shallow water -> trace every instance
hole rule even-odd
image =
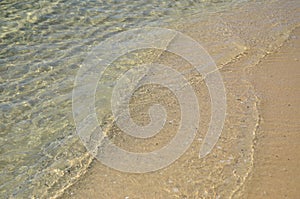
[[[88,52],[101,41],[119,32],[137,27],[154,26],[178,29],[198,41],[212,56],[223,73],[229,101],[228,116],[222,140],[213,156],[204,160],[192,160],[196,157],[193,150],[177,164],[182,163],[182,167],[167,169],[164,174],[151,178],[153,182],[170,181],[166,176],[177,175],[176,179],[171,180],[182,186],[188,176],[195,176],[190,180],[194,186],[187,187],[183,195],[208,197],[217,193],[222,196],[233,195],[242,185],[243,181],[251,171],[252,161],[252,147],[255,129],[259,118],[255,107],[257,100],[251,86],[243,77],[243,70],[254,65],[260,58],[278,47],[287,36],[290,30],[299,24],[299,3],[295,1],[278,2],[253,1],[182,1],[174,3],[163,1],[135,1],[131,2],[121,1],[33,1],[24,3],[9,1],[0,1],[0,85],[1,135],[0,139],[1,153],[0,193],[3,198],[23,198],[30,197],[45,198],[57,196],[76,181],[88,168],[92,160],[77,136],[72,115],[72,91],[76,74]],[[136,151],[135,144],[130,138],[121,138],[114,140],[121,146]],[[186,167],[197,168],[199,164],[201,168],[212,167],[208,178],[204,180],[207,170],[192,170],[183,174],[182,169]],[[246,56],[241,64],[222,68],[226,63],[230,63],[240,56]],[[204,110],[203,130],[207,128],[209,117],[208,110]],[[171,55],[161,54],[160,62],[170,63]],[[203,79],[193,79],[191,74],[191,84],[197,86]],[[128,178],[134,180],[143,180],[145,176]],[[128,189],[137,190],[137,185],[133,183]],[[174,187],[161,185],[160,187],[172,190]],[[162,144],[167,142],[165,137],[160,137]],[[146,143],[148,150],[156,147],[151,145]],[[137,106],[135,114],[144,108]],[[100,115],[107,110],[97,109]],[[199,183],[203,185],[199,190],[190,187],[199,187]],[[111,190],[103,188],[108,196]],[[228,185],[221,183],[227,178]],[[109,180],[112,171],[107,171]],[[148,56],[138,55],[146,60]],[[101,102],[101,94],[97,94],[98,98]],[[196,180],[197,175],[203,180]],[[171,194],[180,195],[176,191]],[[141,119],[141,124],[146,120]],[[232,12],[229,8],[235,8]],[[100,121],[105,119],[99,117]],[[221,162],[219,156],[223,157]]]

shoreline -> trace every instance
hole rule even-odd
[[[300,91],[299,87],[300,83],[300,64],[299,60],[300,54],[300,28],[298,27],[292,31],[287,41],[275,52],[262,59],[258,65],[248,70],[248,76],[256,91],[260,100],[259,110],[262,119],[257,131],[254,156],[254,166],[250,178],[245,185],[243,194],[245,198],[296,198],[300,193],[300,180],[299,176],[300,170],[300,163],[298,159],[300,156],[300,147],[298,144],[300,140],[300,129],[299,125],[300,111]]]
[[[300,42],[300,28],[298,27],[292,31],[288,39],[274,52],[265,56],[257,65],[247,69],[246,75],[253,85],[259,97],[259,105],[258,107],[260,118],[257,128],[254,147],[254,158],[253,167],[250,174],[240,189],[234,192],[233,198],[296,198],[299,194],[300,177],[296,177],[300,172],[300,164],[297,158],[300,157],[300,147],[296,144],[300,139],[299,130],[299,124],[297,127],[297,116],[300,117],[300,109],[299,111],[300,101],[295,97],[300,95],[299,89],[291,94],[291,91],[295,91],[296,87],[295,82],[300,84],[299,72]],[[83,182],[89,182],[85,179],[76,183],[61,196],[61,198],[79,198],[83,196],[97,196],[98,190],[91,190],[91,186],[81,183]],[[286,113],[282,116],[289,121],[294,121],[294,125],[289,125],[289,123],[281,124],[277,122],[274,129],[274,123],[270,122],[277,118],[277,111]],[[95,186],[97,181],[93,176],[97,176],[98,169],[92,169],[82,178],[94,179],[91,183]],[[287,91],[282,87],[278,87],[271,84],[282,80],[289,89]],[[271,97],[277,97],[274,104],[270,103]],[[90,167],[99,166],[99,162],[93,162]],[[290,93],[288,97],[277,93]],[[280,108],[274,112],[274,106]],[[267,129],[273,128],[273,133]],[[284,105],[282,104],[285,100],[287,101]],[[104,169],[109,172],[109,168]],[[282,67],[285,64],[286,68]],[[117,176],[121,175],[120,172]]]
[[[241,26],[244,21],[236,21],[236,15],[229,13],[224,13],[224,19],[212,18],[207,21],[192,22],[174,27],[204,45],[215,60],[223,76],[227,88],[229,111],[224,131],[220,140],[210,156],[201,161],[195,158],[195,152],[200,146],[195,141],[184,157],[179,158],[177,162],[169,167],[154,173],[137,175],[124,173],[114,170],[103,165],[95,160],[87,171],[77,182],[64,192],[61,198],[103,197],[126,198],[160,198],[221,197],[227,195],[233,198],[258,198],[260,192],[256,188],[257,181],[260,181],[259,173],[263,172],[258,165],[264,165],[264,158],[257,158],[262,151],[256,150],[260,142],[260,133],[264,120],[260,118],[262,110],[260,102],[261,96],[257,91],[255,81],[264,79],[264,73],[254,78],[251,72],[262,66],[265,60],[268,60],[284,47],[295,30],[290,31],[298,25],[279,26],[280,30],[274,28],[273,24],[261,22],[264,16],[259,14],[256,19],[251,19],[249,23],[254,23],[258,31],[253,30],[250,26]],[[130,151],[143,151],[143,148],[137,148],[136,141],[116,132],[118,138],[114,141],[120,146]],[[202,91],[198,93],[201,99],[209,99],[207,91],[201,93],[204,89],[203,79],[191,74],[192,85]],[[184,62],[169,54],[163,54],[160,58],[163,64],[168,65],[181,64],[186,67]],[[204,121],[201,125],[203,129],[199,130],[199,136],[194,140],[199,140],[208,128],[209,118],[209,108],[202,110]],[[245,20],[252,14],[243,12],[243,8],[234,12]],[[163,142],[158,145],[159,147],[168,142],[168,136],[155,138],[156,143]],[[255,6],[249,8],[258,13],[269,11],[267,6],[256,10]],[[176,104],[169,99],[164,99],[165,105]],[[172,136],[174,130],[170,127],[165,133]],[[210,31],[200,28],[215,24]],[[138,120],[142,123],[148,122],[147,118],[140,117]],[[198,179],[190,176],[208,176],[207,179]],[[158,147],[147,143],[147,147],[154,149]],[[136,116],[145,109],[141,108],[135,112]],[[209,107],[208,103],[204,102],[201,107]],[[280,7],[284,5],[274,3],[274,7]],[[218,42],[211,43],[212,36]],[[283,20],[276,15],[278,23]],[[171,115],[178,117],[175,110]],[[226,36],[218,28],[227,32]],[[266,87],[266,91],[273,89]],[[209,172],[204,168],[210,168]],[[223,183],[226,178],[227,184]]]
[[[1,42],[0,61],[3,66],[0,70],[2,100],[1,149],[0,198],[151,198],[298,198],[300,187],[299,141],[300,95],[299,87],[300,31],[300,0],[277,0],[267,1],[245,0],[203,0],[199,2],[183,1],[173,2],[163,1],[103,2],[95,1],[47,2],[40,3],[34,0],[29,4],[6,1],[1,3],[3,32],[0,37]],[[80,77],[87,65],[94,63],[90,55],[95,55],[95,63],[108,61],[111,56],[116,58],[93,82],[96,87],[93,96],[77,91],[91,76]],[[144,34],[129,35],[119,41],[113,37],[135,28],[149,28],[161,27],[181,32],[177,34],[165,34],[159,31],[144,35],[150,47],[127,52],[126,46],[134,46]],[[104,147],[111,143],[121,150],[140,154],[129,161],[124,154],[106,153]],[[126,116],[122,130],[118,114],[128,110],[132,122],[143,128],[131,129]],[[97,133],[90,128],[81,128],[82,124],[89,126],[90,121],[97,122],[106,138],[101,141]],[[121,165],[121,172],[105,165],[102,156]],[[122,99],[130,99],[126,107],[120,106],[116,89],[127,94]],[[165,116],[158,112],[152,113],[151,106],[160,104],[164,108]],[[136,174],[136,168],[153,166],[152,172]],[[142,138],[138,137],[148,124],[147,132],[153,131],[152,137]],[[200,156],[203,146],[214,145],[204,158]],[[139,76],[139,65],[149,65],[143,76]],[[87,111],[95,109],[96,120],[90,120]],[[142,158],[143,154],[155,154],[157,159]],[[180,37],[181,33],[193,40],[195,45]],[[102,49],[101,44],[109,40],[113,42]],[[91,67],[91,74],[96,75],[98,67]],[[159,153],[169,146],[173,146],[165,154]],[[157,74],[158,83],[149,82]],[[159,129],[149,124],[163,123]],[[211,129],[216,129],[220,123],[220,127],[212,137]],[[156,166],[169,159],[163,168]],[[169,70],[163,71],[164,66],[174,70],[174,74]],[[211,63],[217,65],[212,70],[208,70]],[[139,79],[137,84],[131,85],[135,78]],[[156,49],[155,45],[164,47],[160,50]],[[115,53],[119,49],[126,54]],[[199,67],[208,71],[194,70]],[[101,156],[94,159],[95,152]],[[83,100],[76,104],[77,99]]]
[[[187,194],[188,190],[197,192],[193,196],[203,196],[200,189],[198,190],[194,190],[197,186],[188,187],[185,191],[184,186],[179,180],[176,187],[170,187],[169,182],[176,182],[176,178],[171,180],[167,176],[171,174],[172,169],[176,175],[180,169],[185,169],[185,162],[190,160],[187,158],[180,158],[178,164],[174,164],[173,168],[167,169],[160,172],[153,179],[153,183],[148,182],[153,176],[147,174],[140,176],[120,173],[109,168],[107,168],[97,161],[92,162],[91,169],[64,193],[61,198],[71,198],[96,197],[100,194],[104,197],[109,197],[110,192],[115,198],[122,198],[121,196],[133,195],[133,198],[138,197],[170,197],[191,196]],[[249,92],[257,94],[256,84],[260,77],[264,77],[264,73],[255,76],[252,72],[261,67],[270,59],[283,49],[292,40],[280,38],[283,43],[277,43],[270,49],[270,53],[266,49],[266,55],[257,54],[255,47],[249,51],[244,47],[248,46],[242,42],[238,44],[238,48],[231,51],[229,51],[233,56],[237,56],[237,58],[233,57],[232,61],[225,64],[220,70],[224,72],[223,74],[228,81],[233,80],[238,77],[240,80],[235,83],[228,83],[231,89],[232,99],[238,99],[238,103],[232,101],[232,107],[237,110],[240,102],[246,102],[248,94],[243,97],[238,89],[242,90],[245,88],[239,88],[241,82],[250,80],[252,84]],[[244,159],[248,165],[238,171],[229,169],[224,173],[228,173],[225,175],[234,175],[238,181],[243,180],[237,184],[230,195],[234,198],[256,198],[269,196],[267,192],[261,191],[264,186],[260,186],[257,190],[257,184],[260,180],[260,174],[263,170],[265,162],[261,157],[257,158],[261,154],[268,153],[259,147],[264,144],[267,140],[262,141],[260,137],[261,135],[261,129],[264,125],[265,118],[263,118],[261,122],[258,117],[259,124],[251,123],[250,129],[256,129],[255,146],[249,146],[252,149],[242,146],[243,143],[236,147],[236,151],[242,150],[236,153],[242,156],[234,160],[239,162]],[[242,134],[236,136],[249,136],[250,130],[248,129],[243,135],[243,128],[237,130]],[[264,116],[263,112],[265,108],[261,108],[264,106],[259,101],[259,113],[257,114]],[[252,66],[244,68],[239,65],[246,66],[243,64],[247,63],[249,57],[254,59],[249,60],[254,61],[245,65],[252,65]],[[232,117],[237,117],[240,119],[245,116],[233,113]],[[199,38],[196,31],[191,33],[193,38]],[[294,32],[300,30],[297,28],[288,34],[290,39]],[[233,120],[229,123],[238,124],[238,120]],[[166,56],[167,63],[171,63],[169,57]],[[250,104],[256,106],[256,102],[251,101]],[[216,166],[213,158],[212,160],[207,160],[212,162],[214,166]],[[161,189],[163,185],[165,189],[163,192],[159,192]],[[219,184],[221,190],[227,189]],[[115,193],[114,190],[122,191],[122,193]],[[254,159],[251,151],[254,147]],[[276,198],[276,192],[270,198]],[[258,94],[259,99],[262,99],[261,93]],[[226,60],[220,60],[220,63],[228,61]],[[273,89],[268,88],[264,88],[268,91]],[[190,28],[185,33],[189,34]],[[193,27],[197,27],[197,24],[193,24]],[[244,143],[250,144],[250,140]],[[255,91],[251,90],[254,85]],[[144,192],[142,193],[136,193],[136,191]],[[248,57],[246,53],[251,53]],[[216,149],[214,153],[219,153]],[[245,125],[243,122],[239,125]],[[146,187],[142,186],[144,182]],[[207,190],[211,191],[208,186]],[[195,146],[191,148],[199,148]],[[188,158],[192,158],[191,154]],[[179,166],[181,162],[183,166]],[[269,187],[265,186],[266,190]],[[226,49],[227,45],[223,47]],[[231,133],[229,130],[228,135]],[[161,186],[158,184],[163,183]],[[255,101],[257,99],[251,99]],[[262,193],[264,195],[258,195]],[[274,92],[279,92],[275,90]]]

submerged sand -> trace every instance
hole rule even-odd
[[[198,158],[199,148],[208,128],[210,117],[210,100],[204,77],[192,72],[187,73],[186,77],[194,88],[200,104],[201,119],[196,138],[187,152],[173,164],[166,168],[154,172],[143,174],[124,173],[105,166],[95,159],[86,174],[72,187],[64,192],[63,198],[285,198],[296,198],[299,194],[299,154],[299,111],[299,41],[300,33],[299,28],[288,37],[291,29],[296,26],[298,22],[291,13],[297,13],[297,7],[284,7],[283,2],[275,2],[272,6],[279,9],[277,13],[270,11],[269,5],[253,3],[253,7],[245,12],[244,7],[229,13],[225,13],[219,18],[212,18],[208,21],[194,21],[174,28],[192,37],[206,48],[216,62],[225,84],[227,97],[227,116],[222,134],[217,144],[211,153],[203,159]],[[124,135],[116,125],[112,124],[108,130],[109,137],[116,145],[129,151],[146,152],[154,150],[163,146],[173,137],[179,124],[180,114],[178,102],[168,90],[161,87],[154,86],[138,89],[131,102],[132,116],[139,125],[144,125],[150,122],[146,112],[151,104],[158,102],[165,106],[168,116],[165,128],[151,140],[146,140],[141,144],[140,140]],[[192,71],[190,65],[181,59],[169,53],[162,53],[156,62],[174,67],[179,66],[179,71]],[[273,19],[269,21],[265,18],[272,15]],[[245,21],[250,24],[244,26]],[[208,31],[202,27],[209,27]],[[289,39],[280,47],[287,38]],[[257,11],[257,15],[252,14]]]
[[[278,51],[263,58],[259,64],[246,70],[247,77],[253,85],[259,99],[259,105],[258,107],[260,118],[257,128],[254,149],[254,154],[253,167],[247,177],[243,186],[232,196],[239,198],[297,198],[300,193],[300,180],[299,176],[300,172],[299,152],[300,130],[299,122],[300,114],[300,75],[300,27],[291,33],[289,38]],[[179,164],[171,167],[171,172],[167,172],[161,171],[156,173],[139,175],[140,174],[125,174],[106,167],[97,161],[92,164],[92,167],[82,180],[66,192],[62,198],[103,198],[107,197],[120,198],[161,198],[195,198],[206,197],[202,194],[196,195],[195,190],[200,190],[199,186],[189,186],[191,183],[178,184],[174,175],[172,178],[172,172],[177,172],[176,166],[184,173],[192,171]],[[189,164],[195,169],[201,169],[201,165],[197,168],[195,164]],[[187,190],[186,195],[182,195],[182,190]],[[179,160],[182,164],[189,158],[185,158],[185,161]],[[207,192],[209,199],[212,195]],[[221,171],[226,173],[226,169]]]

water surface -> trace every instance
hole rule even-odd
[[[178,1],[174,2],[162,1],[40,1],[25,2],[7,1],[0,1],[0,108],[1,112],[0,137],[1,155],[0,192],[1,198],[42,198],[55,197],[72,184],[86,171],[92,160],[77,136],[72,115],[72,92],[74,80],[77,72],[88,52],[95,46],[108,37],[119,32],[138,27],[153,26],[175,28],[189,35],[201,43],[213,57],[220,68],[225,64],[246,53],[251,49],[252,56],[244,60],[243,66],[252,66],[262,57],[278,47],[287,36],[288,32],[299,23],[299,4],[296,0],[283,3],[276,1]],[[251,94],[251,85],[246,84],[238,90],[235,85],[228,83],[229,91],[228,95],[234,98],[243,99],[239,95],[249,99],[244,105],[248,104],[252,108],[247,111],[247,106],[237,110],[237,105],[232,104],[232,117],[238,120],[244,115],[251,120],[244,124],[236,123],[232,120],[231,125],[227,128],[228,138],[233,131],[236,138],[246,138],[239,144],[246,148],[245,155],[235,156],[224,152],[224,161],[218,165],[214,165],[217,158],[210,164],[208,160],[201,165],[214,166],[208,179],[200,183],[204,183],[202,192],[209,195],[211,188],[218,185],[223,190],[229,188],[221,184],[222,180],[217,178],[225,164],[233,165],[234,160],[239,161],[243,158],[247,159],[246,164],[236,164],[222,174],[224,179],[230,175],[233,168],[240,165],[236,181],[230,181],[230,191],[219,191],[227,196],[232,194],[251,170],[253,132],[258,119],[255,107],[256,97]],[[179,172],[179,183],[186,178],[177,169],[166,172],[173,173]],[[225,73],[225,81],[230,82],[235,78]],[[224,143],[219,146],[224,148],[228,140],[224,139]],[[169,55],[165,55],[165,60],[169,60]],[[229,71],[234,71],[235,67],[231,67]],[[234,143],[238,143],[239,139],[235,139]],[[192,179],[197,187],[196,179]],[[236,73],[242,77],[242,72]],[[269,6],[274,6],[271,11]],[[125,144],[120,141],[119,145]],[[245,87],[247,92],[243,93]]]

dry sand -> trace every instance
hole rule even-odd
[[[262,120],[257,133],[254,158],[254,166],[251,178],[246,185],[245,198],[270,198],[274,199],[279,198],[300,198],[300,121],[300,32],[298,27],[291,35],[288,41],[275,53],[265,57],[260,64],[249,71],[249,76],[256,90],[261,101],[259,108]]]

